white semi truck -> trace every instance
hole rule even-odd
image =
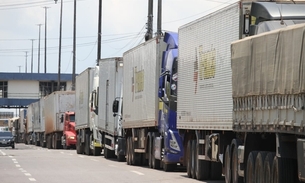
[[[64,134],[65,128],[65,119],[69,119],[69,117],[66,117],[67,112],[68,113],[73,116],[73,120],[74,118],[75,104],[75,92],[73,91],[55,91],[44,98],[44,114],[45,128],[46,144],[47,148],[52,149],[57,149],[62,148],[62,138]],[[76,140],[76,136],[70,136],[71,140]],[[71,127],[70,131],[74,131],[74,127]],[[71,114],[68,112],[73,112],[73,114]],[[73,121],[70,121],[74,123],[74,119]]]
[[[104,158],[113,158],[116,156],[119,161],[125,160],[125,154],[126,146],[122,124],[122,116],[121,114],[122,102],[123,78],[123,57],[115,57],[111,58],[100,59],[99,64],[100,69],[99,72],[99,79],[98,108],[99,112],[98,119],[98,123],[101,128],[100,131],[102,135],[103,142],[104,148]],[[113,100],[117,109],[118,107],[118,113],[115,115],[113,115],[113,110],[112,108],[113,104]]]
[[[77,135],[77,139],[76,150],[78,154],[95,155],[101,155],[102,145],[102,136],[100,132],[103,126],[99,126],[98,119],[98,104],[99,80],[99,66],[94,67],[90,67],[81,73],[76,77],[75,104],[75,128]]]
[[[304,27],[292,30],[263,33],[291,25],[305,22],[305,4],[301,4],[273,2],[249,2],[243,1],[235,3],[215,12],[189,23],[179,28],[178,83],[178,92],[176,98],[172,97],[177,103],[177,127],[184,140],[185,155],[183,159],[186,166],[188,177],[199,179],[219,179],[224,174],[226,183],[249,182],[270,182],[275,183],[282,182],[289,183],[304,179],[304,133],[303,129],[304,113],[303,67],[304,63]],[[299,169],[297,169],[297,159],[299,163]]]

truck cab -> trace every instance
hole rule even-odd
[[[167,49],[163,52],[161,74],[159,78],[159,88],[158,95],[160,100],[159,105],[159,115],[158,122],[159,133],[163,135],[164,140],[161,146],[162,148],[162,152],[164,153],[162,161],[164,170],[168,171],[174,168],[177,164],[181,162],[184,152],[183,145],[183,137],[178,132],[176,123],[177,113],[177,97],[178,67],[178,34],[171,32],[165,32],[164,40],[167,44]],[[158,138],[155,139],[162,141],[162,140]]]
[[[64,149],[70,148],[71,147],[75,147],[76,143],[76,139],[75,122],[75,112],[69,111],[68,111],[63,114],[62,113],[61,119],[60,119],[63,124],[64,122],[64,127],[62,139],[62,144]]]

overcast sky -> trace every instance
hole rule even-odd
[[[33,73],[38,73],[38,60],[40,60],[39,72],[44,73],[45,35],[45,9],[42,7],[48,7],[47,12],[47,73],[58,73],[60,9],[60,0],[55,4],[55,0],[0,0],[0,72],[31,72],[31,64],[33,59]],[[148,0],[103,0],[102,5],[102,58],[122,56],[124,52],[144,41],[144,37],[148,11]],[[87,68],[95,65],[97,58],[98,7],[99,0],[77,0],[76,23],[76,73],[80,73]],[[162,9],[162,31],[172,31],[177,32],[179,27],[185,24],[235,2],[236,0],[163,0]],[[73,27],[73,16],[74,0],[63,0],[62,46],[61,55],[61,73],[72,73]],[[153,28],[155,33],[157,28],[157,4],[158,0],[154,0],[154,17]],[[38,24],[42,24],[40,34],[40,59],[38,59],[39,35],[39,28]],[[33,54],[32,59],[32,43],[31,39],[34,39]]]

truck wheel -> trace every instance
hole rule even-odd
[[[80,149],[80,139],[78,134],[77,136],[76,149],[77,154],[81,154]]]
[[[232,183],[231,176],[231,160],[230,145],[227,145],[225,153],[224,166],[224,167],[225,183]]]
[[[130,137],[128,137],[127,140],[127,165],[131,165],[131,161],[130,152]]]
[[[152,142],[152,168],[155,169],[160,169],[160,160],[156,159],[155,156],[155,149],[154,151],[155,147],[154,149],[155,145],[155,141],[153,137]]]
[[[263,169],[265,158],[267,154],[267,152],[262,151],[260,152],[259,152],[256,158],[255,163],[254,176],[255,174],[255,182],[262,183],[263,183],[264,179],[264,172],[265,170]]]
[[[255,162],[258,152],[256,151],[252,151],[249,155],[248,157],[246,171],[246,183],[255,183]]]
[[[271,182],[271,172],[272,168],[273,160],[275,156],[275,153],[271,152],[269,152],[266,157],[264,163],[264,168],[263,166],[264,174],[264,181],[262,182],[267,183]]]
[[[163,166],[163,170],[167,172],[169,172],[174,171],[177,166],[177,164],[165,164],[164,162]]]
[[[192,150],[191,155],[191,170],[192,178],[195,179],[196,179],[196,173],[197,165],[196,167],[197,161],[197,157],[196,144],[197,144],[196,140],[192,140],[192,145],[191,152]]]
[[[186,159],[187,165],[187,175],[190,179],[192,177],[191,166],[192,161],[191,154],[192,156],[191,150],[192,146],[192,142],[190,139],[187,143]]]
[[[297,164],[296,160],[294,160],[286,158],[278,158],[276,155],[273,160],[272,171],[271,183],[286,183],[299,182],[297,176]]]
[[[232,183],[243,183],[243,177],[239,177],[238,170],[238,146],[236,145],[233,146],[232,156],[232,160],[231,164],[232,168],[231,166]]]
[[[84,150],[86,155],[90,155],[90,134],[86,133],[85,136],[85,149]]]
[[[148,146],[149,150],[148,157],[149,155],[148,164],[149,168],[152,168],[152,149],[153,151],[152,144],[152,140],[151,139],[153,138],[149,138],[149,145],[148,143],[149,148]],[[150,135],[149,137],[151,137]]]
[[[125,160],[125,155],[117,155],[117,161],[122,162],[126,161]]]

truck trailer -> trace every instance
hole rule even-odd
[[[34,112],[34,108],[33,103],[32,103],[28,105],[26,116],[25,128],[25,132],[24,136],[25,144],[32,144],[32,143],[33,137],[32,139],[33,131],[33,124],[34,116],[33,118]]]
[[[76,144],[76,136],[73,123],[75,108],[75,91],[55,91],[44,98],[44,106],[45,128],[46,144],[47,148],[52,149],[58,149],[66,146],[63,142],[65,142],[69,139],[72,143]],[[64,136],[67,134],[65,130],[71,131],[68,136]],[[70,125],[70,128],[66,128],[65,129],[66,125]],[[70,122],[69,119],[73,119]]]
[[[81,73],[76,77],[75,103],[76,107],[75,116],[75,127],[77,135],[77,141],[76,148],[77,154],[95,155],[96,156],[101,155],[102,145],[102,136],[99,129],[102,129],[102,126],[99,126],[98,119],[98,104],[99,80],[99,66],[94,67],[90,67]]]
[[[304,181],[304,166],[302,121],[304,117],[302,92],[297,84],[302,83],[296,75],[303,76],[297,68],[297,63],[303,65],[304,57],[303,39],[304,35],[300,30],[286,35],[279,31],[264,33],[291,25],[302,23],[305,19],[305,5],[301,4],[273,2],[251,2],[241,1],[233,4],[187,24],[179,28],[178,67],[179,82],[178,86],[179,92],[175,93],[171,85],[177,79],[168,72],[169,81],[164,90],[166,95],[173,95],[169,101],[177,103],[177,126],[179,133],[183,138],[183,147],[185,152],[182,163],[187,166],[187,176],[201,180],[218,179],[224,174],[226,183],[247,182],[298,182],[297,177]],[[289,82],[288,78],[294,78],[294,82]],[[286,89],[282,82],[291,87]],[[297,171],[297,160],[299,160],[299,170]],[[290,65],[294,67],[293,74]],[[290,37],[295,39],[289,42]],[[275,90],[269,90],[270,86]],[[292,51],[294,48],[299,51]]]
[[[20,142],[24,143],[26,141],[24,141],[25,139],[24,134],[25,136],[25,131],[26,119],[27,109],[21,109],[19,115],[19,124],[18,137],[17,141]]]
[[[100,66],[99,75],[99,81],[98,104],[98,111],[99,109],[98,122],[99,126],[101,127],[100,132],[102,135],[102,143],[104,147],[104,157],[108,159],[109,158],[113,158],[116,156],[119,161],[125,161],[125,152],[126,146],[122,124],[122,117],[121,113],[117,113],[117,115],[113,115],[112,107],[113,103],[111,102],[115,101],[116,107],[121,109],[122,106],[118,106],[120,105],[122,100],[123,78],[123,57],[115,57],[113,58],[107,58],[99,60],[99,68]]]

